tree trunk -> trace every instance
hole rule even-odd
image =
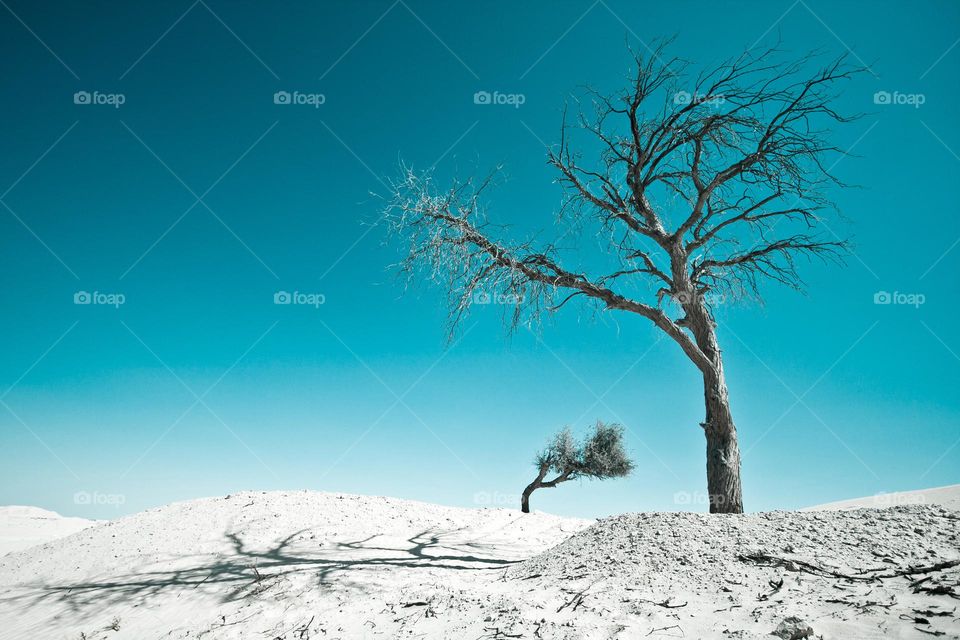
[[[740,454],[738,445],[736,428],[730,411],[729,400],[721,365],[718,376],[704,375],[706,418],[703,426],[706,438],[706,456],[707,486],[711,513],[743,513],[740,471]]]
[[[575,475],[576,471],[569,468],[565,470],[552,480],[546,481],[544,479],[550,468],[550,464],[546,464],[540,467],[538,475],[524,490],[521,497],[521,509],[522,513],[529,513],[529,497],[537,488],[551,488],[555,487],[559,484],[568,480]]]
[[[740,471],[741,464],[736,429],[730,409],[721,351],[716,337],[716,325],[711,312],[699,292],[695,292],[688,282],[687,289],[681,302],[687,316],[683,319],[683,325],[689,328],[700,350],[711,362],[712,366],[702,368],[705,400],[705,421],[701,424],[706,438],[706,462],[709,509],[711,513],[743,513]],[[678,253],[674,277],[685,277],[682,270],[686,256]]]
[[[525,488],[522,493],[521,500],[521,509],[522,513],[530,513],[529,503],[529,499],[531,494],[539,487],[539,483],[536,481],[534,481]]]
[[[539,467],[537,476],[523,491],[521,498],[521,509],[522,513],[529,513],[529,499],[531,494],[537,489],[545,485],[543,481],[549,469],[549,463],[544,463]],[[554,484],[547,483],[549,486],[554,486]]]

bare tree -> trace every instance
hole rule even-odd
[[[803,283],[797,271],[799,258],[838,260],[847,246],[839,238],[825,239],[820,231],[822,212],[835,208],[827,196],[830,189],[846,186],[832,174],[831,158],[846,152],[830,143],[830,125],[856,119],[838,114],[831,106],[838,84],[863,70],[847,66],[843,57],[816,68],[816,52],[785,63],[778,48],[742,55],[694,76],[687,61],[664,58],[664,44],[647,57],[635,56],[636,70],[626,91],[608,97],[588,89],[590,112],[579,109],[574,126],[565,115],[559,144],[548,152],[548,163],[556,169],[566,197],[558,216],[567,245],[574,230],[575,249],[535,240],[511,241],[511,233],[489,222],[481,199],[497,172],[482,180],[455,181],[449,188],[437,188],[429,173],[420,175],[405,166],[385,213],[392,229],[404,237],[410,249],[401,267],[409,274],[424,273],[449,291],[451,332],[465,316],[478,292],[500,291],[521,301],[511,313],[511,329],[577,299],[593,303],[598,310],[625,311],[645,318],[674,341],[703,376],[707,482],[711,512],[742,512],[740,456],[713,311],[718,299],[760,298],[758,284],[765,278],[800,290]],[[594,163],[586,164],[568,141],[570,130],[579,131],[596,150]],[[598,231],[600,243],[582,239],[588,224]],[[594,245],[599,249],[588,259],[584,256]]]
[[[537,477],[524,489],[521,499],[521,512],[529,513],[529,498],[536,489],[555,487],[563,482],[581,478],[604,479],[628,476],[634,465],[628,458],[623,445],[623,429],[621,425],[609,424],[598,421],[592,433],[579,446],[575,441],[569,428],[565,428],[553,436],[547,447],[537,455],[535,462],[538,472]],[[556,476],[550,480],[546,480],[546,475],[552,471]]]

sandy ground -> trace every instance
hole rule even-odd
[[[960,514],[936,505],[843,511],[777,512],[732,516],[679,513],[628,514],[605,519],[537,557],[509,568],[505,575],[551,594],[545,609],[562,598],[583,613],[575,622],[579,629],[597,631],[584,637],[632,638],[645,636],[711,638],[768,638],[786,619],[798,618],[820,638],[917,638],[932,633],[945,637],[960,638],[960,614],[956,609],[960,590]],[[782,637],[807,637],[796,632]],[[913,588],[910,583],[927,578]]]
[[[276,640],[395,638],[456,638],[464,640],[520,638],[769,638],[778,627],[785,638],[960,638],[960,512],[929,504],[876,509],[782,512],[729,516],[682,513],[627,514],[595,522],[505,509],[459,509],[395,499],[306,492],[246,492],[229,496],[173,504],[91,527],[58,540],[0,557],[0,638],[138,639],[258,638]]]
[[[510,564],[555,545],[591,522],[503,509],[458,509],[395,499],[306,492],[252,492],[170,505],[99,525],[60,540],[0,558],[0,638],[80,638],[83,632],[87,639],[210,638],[391,638],[404,629],[416,627],[426,610],[417,603],[439,592],[482,601],[481,590]],[[443,621],[443,627],[456,624],[459,614]]]
[[[1,506],[0,511],[0,556],[64,537],[95,524],[95,521],[61,516],[55,512],[28,506]]]
[[[812,510],[846,510],[860,508],[881,508],[906,505],[940,505],[956,511],[960,511],[960,484],[936,488],[913,491],[889,493],[882,493],[867,497],[835,502],[811,507]]]

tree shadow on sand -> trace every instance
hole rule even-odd
[[[162,594],[198,590],[208,594],[222,593],[219,600],[224,603],[252,597],[264,592],[283,578],[305,573],[314,575],[317,582],[307,581],[311,588],[341,587],[364,591],[367,587],[359,578],[358,572],[384,567],[414,570],[421,569],[486,570],[503,567],[517,561],[497,557],[497,545],[459,542],[449,539],[461,530],[443,531],[426,530],[407,539],[404,544],[394,546],[370,544],[379,534],[355,541],[329,541],[317,550],[294,549],[294,543],[304,541],[311,529],[302,529],[279,540],[264,550],[253,549],[236,533],[224,533],[231,551],[218,553],[169,556],[167,562],[188,565],[176,568],[135,571],[104,579],[64,584],[24,584],[25,592],[5,598],[0,598],[0,602],[28,607],[55,599],[75,613],[89,606],[100,608],[114,604],[141,605]],[[164,563],[162,559],[150,560],[151,567]]]

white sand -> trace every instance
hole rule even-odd
[[[78,518],[64,517],[52,511],[30,506],[1,506],[0,511],[0,556],[70,535],[94,524],[94,521]]]
[[[809,509],[824,510],[844,510],[860,508],[881,508],[904,505],[940,505],[960,512],[960,485],[951,485],[937,488],[904,492],[882,493],[867,497],[829,503],[813,507]]]
[[[812,627],[816,637],[835,639],[888,638],[960,638],[960,565],[909,576],[881,577],[960,559],[960,513],[930,504],[878,510],[787,512],[730,516],[682,513],[628,514],[595,522],[505,509],[457,509],[403,500],[305,492],[251,492],[174,504],[81,530],[68,537],[0,557],[0,638],[117,640],[255,638],[266,640],[436,638],[463,640],[521,638],[766,638],[786,617],[797,616]]]

